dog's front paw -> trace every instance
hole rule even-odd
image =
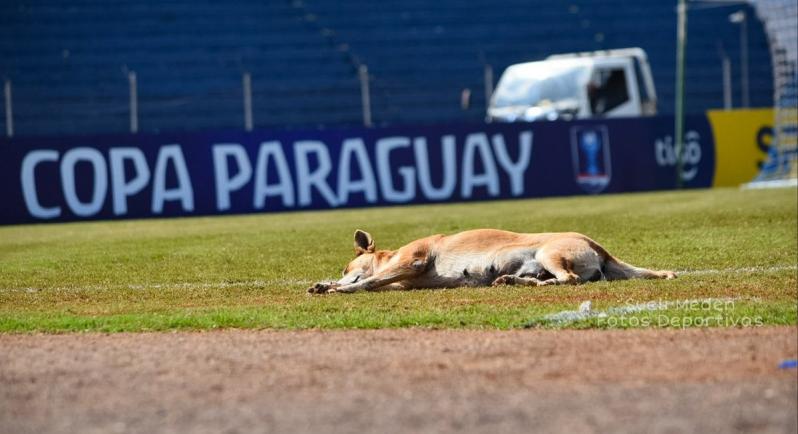
[[[497,278],[493,281],[491,286],[497,287],[496,286],[510,285],[514,284],[515,280],[515,277],[511,275],[502,275]]]
[[[663,278],[667,280],[671,280],[677,278],[677,274],[675,272],[665,270],[667,271],[661,271],[661,274]]]
[[[320,294],[336,292],[335,290],[339,285],[334,282],[320,282],[307,289],[307,292],[311,294]]]

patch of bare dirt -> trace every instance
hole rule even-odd
[[[227,433],[266,432],[332,433],[357,432],[404,433],[429,432],[797,432],[798,378],[795,370],[778,369],[779,362],[798,355],[798,332],[795,327],[771,328],[604,331],[474,331],[409,329],[366,331],[238,331],[138,334],[0,335],[0,433],[77,433],[156,432]]]

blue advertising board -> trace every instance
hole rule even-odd
[[[359,129],[230,131],[176,134],[22,138],[0,140],[0,224],[244,213],[553,196],[656,190],[676,187],[672,117],[651,118],[503,124],[462,124]],[[684,181],[686,187],[710,187],[714,171],[714,146],[710,127],[705,115],[687,118]]]

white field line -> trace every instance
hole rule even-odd
[[[699,275],[722,274],[753,273],[768,273],[792,270],[798,270],[798,265],[779,265],[781,266],[759,267],[746,267],[738,268],[716,269],[690,270],[686,270],[676,271],[677,275]]]
[[[121,285],[117,286],[111,285],[82,285],[71,287],[63,287],[45,288],[48,290],[95,290],[118,289],[143,290],[150,289],[183,289],[190,290],[240,288],[264,288],[274,286],[297,285],[310,285],[314,282],[310,280],[294,279],[273,279],[269,280],[259,280],[228,282],[196,282],[174,283],[148,283]],[[39,288],[11,288],[7,290],[23,290],[29,292],[36,292],[40,290]]]
[[[183,289],[220,289],[231,288],[250,287],[261,288],[274,285],[309,285],[314,282],[309,280],[293,279],[273,279],[269,280],[255,280],[251,281],[221,282],[211,283],[207,282],[191,283],[173,283],[145,284],[127,285],[126,288],[131,289],[160,289],[164,288]]]
[[[72,290],[76,289],[89,290],[102,290],[112,288],[119,288],[135,290],[154,289],[210,289],[243,288],[249,287],[262,288],[272,286],[295,285],[311,285],[314,281],[303,279],[287,279],[256,280],[231,282],[200,282],[168,283],[141,283],[116,286],[112,285],[92,285],[68,287],[58,287],[46,288],[50,290]],[[791,270],[798,270],[798,265],[780,265],[782,266],[759,267],[750,267],[719,269],[685,270],[675,271],[679,275],[701,275],[724,274],[757,273],[770,273]],[[0,290],[10,290],[36,292],[39,288],[4,288]]]

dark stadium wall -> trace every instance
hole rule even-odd
[[[443,0],[434,2],[326,0],[213,2],[205,0],[176,0],[158,1],[0,2],[0,79],[8,80],[13,90],[13,119],[15,136],[124,133],[129,131],[128,73],[136,72],[139,132],[156,133],[244,127],[242,73],[251,75],[253,120],[256,128],[354,126],[362,122],[358,65],[368,64],[373,118],[376,125],[477,122],[485,117],[484,65],[492,65],[495,81],[509,64],[542,59],[551,54],[637,46],[647,51],[659,97],[660,114],[673,114],[676,28],[675,1],[573,0],[554,2],[547,0],[475,1]],[[766,35],[752,8],[744,5],[690,9],[686,75],[686,112],[700,114],[723,105],[721,52],[729,56],[735,108],[740,104],[740,27],[728,21],[728,14],[742,8],[748,12],[751,107],[772,107],[772,71]],[[472,100],[467,110],[460,108],[462,90],[471,90]],[[0,131],[5,129],[5,116],[0,116]]]

